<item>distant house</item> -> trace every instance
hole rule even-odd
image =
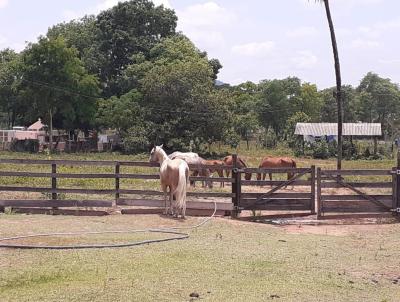
[[[333,140],[337,140],[337,123],[297,123],[295,131],[295,135],[299,135],[303,136],[304,141],[312,142],[316,139],[323,137],[327,138],[328,141]],[[382,136],[381,123],[343,123],[343,136],[349,136],[351,137],[355,136],[360,137],[370,137],[375,139],[380,136]]]
[[[42,123],[40,118],[38,121],[31,125],[27,128],[22,126],[15,126],[10,130],[0,130],[0,149],[9,149],[13,141],[36,140],[39,142],[39,146],[44,145],[46,138],[46,128],[47,126]]]
[[[39,117],[38,121],[28,127],[28,131],[46,131],[47,127],[47,125],[44,125]]]

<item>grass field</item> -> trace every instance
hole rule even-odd
[[[400,224],[337,226],[305,226],[279,227],[267,224],[249,223],[218,218],[213,220],[201,228],[191,232],[191,236],[188,240],[118,249],[49,251],[45,250],[12,250],[0,249],[0,301],[219,301],[400,301]],[[147,227],[179,225],[191,225],[199,222],[201,218],[190,218],[183,223],[153,215],[113,216],[92,218],[14,215],[0,215],[0,236],[6,236],[42,232],[134,229]],[[94,237],[70,238],[52,238],[29,241],[39,243],[70,244],[80,242],[125,242],[131,240],[142,240],[144,235],[103,235]],[[200,294],[200,299],[192,299],[188,296],[194,292]],[[145,238],[160,238],[153,234]]]
[[[192,231],[188,240],[119,249],[51,251],[45,250],[12,250],[0,249],[0,301],[230,301],[400,301],[400,224],[313,226],[300,225],[282,227],[216,218],[200,229]],[[0,214],[0,237],[35,233],[140,229],[150,227],[189,225],[197,224],[202,218],[190,218],[184,222],[153,215],[114,215],[102,217],[85,217]],[[50,244],[99,243],[115,243],[164,237],[156,234],[114,235],[83,236],[31,239],[25,243]],[[148,160],[147,154],[133,156],[107,153],[51,155],[1,152],[0,158],[62,159],[85,160]],[[264,155],[291,155],[287,149],[263,150],[240,150],[239,154],[245,158],[250,166],[256,167]],[[72,180],[59,180],[60,187],[91,188],[113,188],[113,180]],[[0,185],[39,186],[50,186],[50,179],[18,177],[1,177]],[[395,164],[394,160],[374,161],[344,161],[344,168],[390,169]],[[113,167],[62,166],[58,171],[68,173],[113,173]],[[158,189],[159,183],[153,180],[124,180],[120,187],[140,189]],[[330,169],[335,169],[335,160],[315,160],[307,158],[298,158],[299,167],[317,166]],[[0,169],[10,171],[49,171],[49,167],[39,166],[7,165],[1,164]],[[157,173],[155,168],[124,167],[123,173]],[[189,297],[194,292],[200,295],[199,299]],[[14,198],[13,193],[6,193],[6,198]],[[76,198],[71,193],[64,198]],[[31,198],[26,195],[17,198]],[[101,196],[110,199],[114,196]]]

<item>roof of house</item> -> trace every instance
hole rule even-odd
[[[38,121],[28,127],[28,130],[38,131],[43,129],[43,128],[47,126],[43,124],[40,118],[39,117]]]
[[[333,135],[337,135],[337,123],[297,123],[295,131],[295,134],[300,135],[320,136]],[[379,123],[343,123],[343,136],[382,136],[381,124]]]

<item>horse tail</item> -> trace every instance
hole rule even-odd
[[[176,187],[175,193],[177,206],[181,209],[182,209],[182,215],[184,218],[185,214],[186,206],[186,201],[187,185],[189,182],[189,175],[188,166],[185,161],[179,165],[179,171],[178,176],[179,174],[177,189]]]
[[[296,161],[292,159],[292,167],[295,168],[297,167]]]

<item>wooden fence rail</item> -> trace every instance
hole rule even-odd
[[[285,211],[305,211],[311,214],[316,213],[318,218],[326,217],[334,213],[384,213],[400,211],[400,154],[398,166],[392,169],[340,170],[323,170],[312,166],[308,168],[251,168],[239,169],[236,165],[236,155],[233,155],[234,166],[220,165],[190,165],[191,169],[199,169],[216,168],[232,171],[232,177],[189,177],[193,181],[227,182],[231,184],[231,192],[188,192],[188,197],[197,199],[188,201],[188,209],[195,210],[197,214],[208,214],[214,207],[214,203],[204,200],[210,198],[217,201],[218,213],[230,212],[235,218],[242,210]],[[21,186],[4,184],[0,185],[0,191],[12,192],[41,193],[48,194],[48,199],[30,199],[0,200],[0,211],[7,207],[30,209],[44,208],[58,211],[62,208],[111,208],[129,206],[136,207],[159,208],[163,207],[163,192],[156,190],[143,190],[135,188],[121,188],[124,179],[158,180],[159,176],[156,172],[159,165],[154,163],[135,161],[96,161],[9,159],[0,159],[3,171],[0,171],[0,178],[15,177],[48,179],[50,186],[30,186],[28,180]],[[81,188],[61,187],[60,179],[104,179],[114,181],[110,188]],[[62,172],[61,166],[81,166],[110,167],[110,173],[87,173],[68,173]],[[245,180],[241,178],[247,173],[294,174],[290,180]],[[48,166],[49,170],[41,172],[26,172],[15,170],[12,165],[20,165]],[[138,167],[155,168],[153,172],[123,173],[124,167]],[[157,209],[122,209],[126,213],[156,213]],[[379,176],[377,181],[345,181],[355,176],[360,177]],[[71,199],[63,199],[61,194],[87,195],[82,201],[74,195]],[[248,192],[248,186],[258,186],[257,190]],[[11,165],[8,170],[4,170],[4,165]],[[381,181],[386,177],[388,181]],[[225,203],[221,199],[227,199]],[[242,191],[245,186],[246,192]]]

